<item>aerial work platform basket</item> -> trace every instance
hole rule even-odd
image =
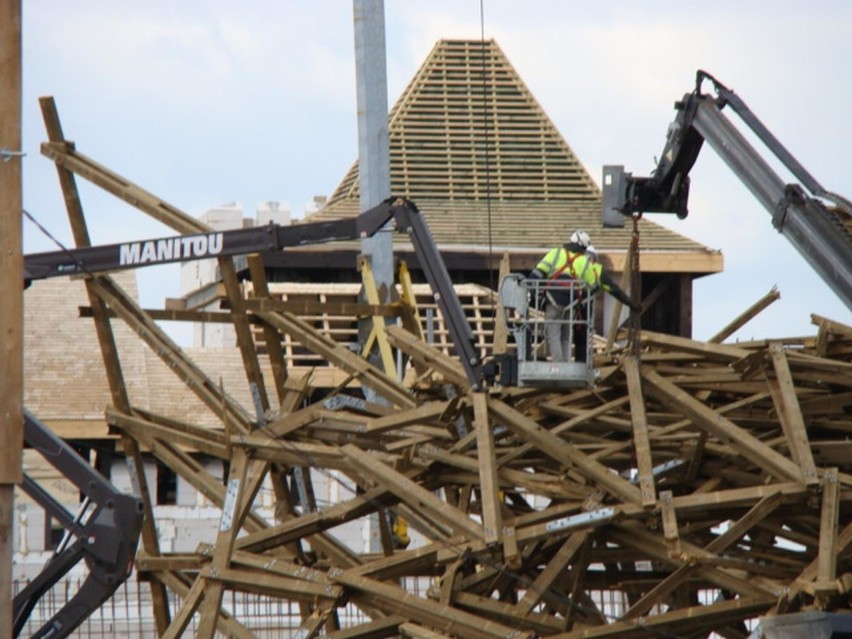
[[[594,309],[594,298],[579,281],[530,279],[520,274],[513,273],[504,277],[500,284],[499,293],[507,328],[512,333],[517,349],[517,382],[519,386],[546,388],[580,388],[593,386],[595,378],[592,348]],[[562,361],[555,361],[548,347],[554,340],[561,340],[567,355]],[[546,312],[548,301],[556,298],[567,303],[560,305],[558,314],[551,311],[552,318]]]

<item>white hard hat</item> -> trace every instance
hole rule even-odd
[[[582,230],[577,230],[571,235],[570,242],[577,244],[585,248],[587,248],[591,243],[589,234]]]

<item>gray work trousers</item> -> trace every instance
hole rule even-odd
[[[567,315],[570,313],[570,309],[548,302],[545,309],[546,331],[545,335],[548,349],[552,361],[557,362],[564,362],[570,360],[571,352],[571,333]]]
[[[553,362],[566,362],[572,360],[572,340],[575,344],[575,361],[585,361],[587,356],[587,327],[585,321],[571,321],[572,309],[557,305],[548,301],[545,308],[545,319],[547,323],[545,329],[545,336],[548,349]]]

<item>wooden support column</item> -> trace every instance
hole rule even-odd
[[[508,328],[506,324],[503,307],[498,294],[498,302],[494,324],[494,332],[492,344],[492,353],[497,354],[506,353],[508,345]],[[510,273],[510,257],[508,252],[504,252],[500,264],[498,278],[498,288],[504,277]]]
[[[104,300],[99,297],[91,279],[87,279],[85,283],[113,404],[121,413],[130,414],[132,410],[126,388],[117,347],[110,322],[109,310]],[[125,436],[122,440],[122,447],[126,455],[131,481],[135,491],[142,500],[145,515],[141,535],[144,552],[150,556],[158,556],[160,552],[153,507],[141,452],[135,440]],[[75,243],[79,247],[89,247],[91,243],[74,174],[62,165],[57,163],[57,173]],[[48,137],[51,142],[68,144],[65,139],[55,102],[52,97],[42,97],[39,102]],[[159,633],[163,633],[170,622],[167,593],[161,582],[152,580],[150,584],[155,622]]]
[[[11,155],[0,163],[0,298],[2,305],[0,312],[0,421],[0,639],[11,637],[13,624],[12,581],[14,546],[14,487],[23,481],[22,461],[23,439],[23,268],[22,245],[22,157]],[[21,0],[1,0],[0,5],[0,149],[13,153],[21,150]]]

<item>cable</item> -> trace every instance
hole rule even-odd
[[[485,172],[485,179],[488,239],[488,260],[489,286],[491,291],[496,291],[493,264],[493,246],[492,223],[491,190],[490,130],[491,124],[490,111],[488,103],[488,86],[486,58],[487,60],[484,21],[484,0],[480,0],[480,44],[482,79],[482,101],[484,122]],[[495,295],[490,296],[491,312],[496,322]]]
[[[27,218],[47,237],[78,266],[80,271],[94,278],[95,274],[89,271],[83,262],[76,258],[72,251],[68,248],[45,228],[34,216],[25,209],[22,208],[23,215]]]

